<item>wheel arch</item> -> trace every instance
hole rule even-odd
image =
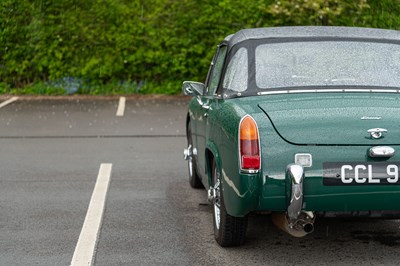
[[[212,166],[213,160],[215,160],[217,165],[218,169],[222,169],[221,164],[221,159],[217,146],[213,143],[209,143],[205,151],[206,164],[205,167],[206,167],[205,172],[207,173],[208,181],[208,185],[209,187],[212,183]]]

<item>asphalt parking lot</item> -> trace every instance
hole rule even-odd
[[[361,262],[365,265],[397,265],[400,242],[400,222],[396,220],[317,220],[314,233],[302,239],[292,238],[273,226],[268,216],[251,216],[249,220],[248,241],[244,247],[222,249],[213,240],[211,207],[207,203],[205,190],[193,190],[188,185],[186,164],[181,157],[186,141],[184,135],[187,98],[173,97],[126,98],[122,116],[117,116],[120,105],[120,98],[19,98],[0,108],[0,231],[0,265],[78,265],[75,260],[85,263],[88,255],[95,265],[347,265]],[[91,244],[97,244],[95,249],[90,253]],[[98,203],[93,199],[99,193]],[[8,98],[2,97],[0,102],[5,102]],[[105,177],[105,181],[100,182],[101,177]]]

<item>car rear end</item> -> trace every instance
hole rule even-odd
[[[289,228],[293,228],[300,223],[300,230],[307,224],[312,223],[317,215],[330,217],[341,216],[385,217],[398,217],[400,213],[400,180],[399,176],[400,156],[396,151],[400,148],[400,127],[399,120],[400,108],[398,92],[353,92],[339,91],[327,93],[307,93],[271,95],[259,100],[258,106],[261,112],[255,116],[257,121],[265,121],[259,129],[261,142],[262,164],[260,200],[258,211],[282,212],[284,218],[273,219]]]

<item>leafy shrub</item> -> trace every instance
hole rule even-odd
[[[180,93],[180,85],[183,80],[204,80],[217,43],[227,35],[233,33],[242,28],[255,27],[266,27],[280,25],[341,25],[400,29],[400,7],[397,0],[374,1],[370,0],[282,0],[278,1],[266,0],[222,0],[218,1],[204,0],[93,0],[89,1],[75,0],[1,0],[0,5],[0,26],[2,30],[0,37],[0,93],[43,93],[60,94],[73,93],[98,94],[163,93],[167,94]]]

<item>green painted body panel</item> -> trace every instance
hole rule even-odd
[[[389,145],[398,151],[400,147],[400,120],[400,100],[398,94],[384,93],[304,93],[257,96],[223,100],[202,97],[212,109],[207,110],[201,107],[195,97],[189,105],[190,118],[196,120],[192,125],[192,132],[196,132],[197,161],[200,174],[205,187],[209,187],[209,177],[205,153],[209,150],[214,156],[221,170],[225,202],[228,213],[234,216],[243,216],[254,211],[287,211],[288,201],[285,176],[285,170],[288,164],[294,163],[295,153],[312,153],[313,165],[305,170],[303,209],[313,211],[400,210],[400,185],[327,186],[323,184],[323,162],[358,162],[366,164],[383,159],[372,159],[367,156],[367,152],[370,147],[380,145]],[[238,145],[238,128],[240,120],[246,114],[251,115],[256,121],[259,129],[262,161],[262,170],[257,174],[244,174],[239,172]],[[367,129],[381,127],[388,129],[388,133],[382,139],[376,140],[369,137]],[[400,154],[397,154],[387,162],[400,162]],[[381,120],[362,120],[361,117],[377,117]]]
[[[298,144],[360,145],[389,145],[400,144],[400,125],[399,121],[400,105],[400,97],[396,94],[358,93],[337,93],[331,94],[311,93],[297,94],[270,95],[271,101],[259,102],[261,108],[265,111],[277,130],[288,142]],[[390,133],[378,140],[371,138],[367,131],[372,128],[386,128]],[[369,117],[382,118],[377,120],[360,119]]]

